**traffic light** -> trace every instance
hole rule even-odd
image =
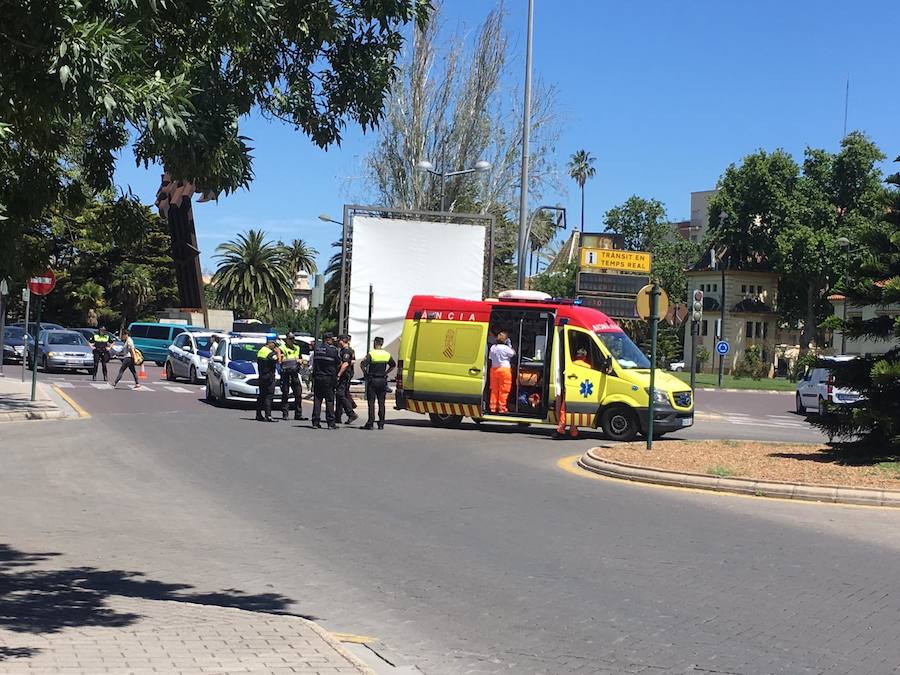
[[[694,290],[692,296],[693,299],[692,304],[692,320],[696,322],[701,320],[703,309],[703,300],[704,294],[702,290]]]

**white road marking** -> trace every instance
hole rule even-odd
[[[60,388],[74,388],[75,385],[71,382],[60,380],[56,381],[54,381],[54,386],[56,386]]]
[[[113,387],[109,383],[105,382],[90,382],[90,386],[97,389],[110,389]]]
[[[135,391],[140,391],[153,392],[154,390],[150,388],[145,385],[142,385],[138,388],[134,388],[132,385],[132,389]]]
[[[164,386],[163,389],[170,392],[177,393],[191,393],[191,390],[183,387],[177,386]]]

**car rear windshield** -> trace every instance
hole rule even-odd
[[[47,343],[53,345],[80,345],[85,346],[88,344],[85,339],[80,333],[72,332],[67,332],[65,333],[52,333],[48,334]]]
[[[650,363],[646,356],[628,336],[623,332],[598,332],[597,335],[621,367],[625,369],[646,369],[650,368]]]
[[[257,353],[263,345],[260,343],[232,343],[230,346],[230,360],[245,361],[255,361],[257,357]]]
[[[212,344],[212,338],[210,337],[201,336],[195,338],[197,345],[198,350],[203,350],[208,351]]]

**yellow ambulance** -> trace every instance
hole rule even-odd
[[[535,291],[508,291],[496,298],[480,301],[421,295],[413,296],[405,318],[398,361],[396,408],[429,415],[433,424],[444,427],[458,426],[465,417],[481,421],[557,425],[562,417],[571,426],[602,429],[610,439],[627,441],[646,433],[649,402],[650,361],[613,320],[600,311],[569,300],[557,301]],[[688,386],[673,375],[657,369],[655,380],[654,436],[679,430],[693,425],[693,394]],[[511,390],[503,413],[490,412],[489,349],[500,331],[506,332],[515,352]]]

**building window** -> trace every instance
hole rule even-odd
[[[753,337],[753,322],[748,320],[745,324],[745,338],[749,339]]]
[[[760,285],[759,285],[755,288],[757,288],[757,295],[761,296],[763,292],[763,287]]]
[[[747,288],[746,284],[742,284],[741,288],[741,292],[742,294],[746,294],[747,292]]]
[[[701,325],[701,335],[705,337],[706,336],[708,335],[708,321],[706,320],[702,320]]]
[[[763,330],[763,337],[764,339],[768,337],[768,322],[764,322],[762,326]]]
[[[763,337],[762,336],[762,329],[761,322],[756,322],[755,325],[755,334],[757,338]]]
[[[717,292],[717,284],[713,284],[713,292]]]

